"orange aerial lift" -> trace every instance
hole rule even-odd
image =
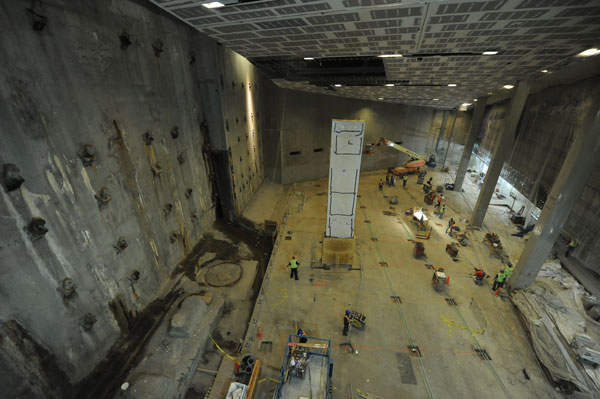
[[[387,146],[395,149],[408,155],[412,158],[398,167],[389,168],[389,172],[401,177],[406,174],[420,173],[422,167],[433,162],[433,166],[435,165],[435,161],[431,159],[427,162],[425,161],[425,157],[406,148],[390,140],[381,137],[374,144],[367,144],[364,153],[368,155],[374,155],[374,147],[375,147],[383,143]]]

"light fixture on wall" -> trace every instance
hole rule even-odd
[[[384,85],[387,87],[394,87],[394,84],[393,83],[389,83]]]
[[[458,85],[454,83],[451,83],[446,86],[451,87],[455,87]]]
[[[439,101],[439,98],[433,98],[432,101]]]
[[[334,84],[335,87],[342,87],[342,84]]]
[[[600,54],[600,49],[596,48],[591,48],[586,50],[585,50],[577,54],[578,57],[585,57],[594,56]]]
[[[382,58],[401,58],[404,56],[401,54],[382,54],[377,56],[377,57]]]
[[[498,54],[498,51],[494,50],[487,50],[483,52],[482,55],[494,55]]]
[[[385,98],[382,97],[378,97],[378,100],[382,100]]]
[[[514,88],[514,85],[508,84],[507,84],[502,87],[509,90]]]
[[[549,70],[545,69],[544,69],[539,72],[543,73],[549,73]]]
[[[474,97],[473,102],[477,102],[478,100],[479,99],[475,98]]]
[[[303,57],[303,59],[307,61],[316,59],[313,57]]]
[[[202,5],[207,8],[210,9],[223,7],[226,5],[222,3],[217,1],[213,1],[215,2],[203,3]]]

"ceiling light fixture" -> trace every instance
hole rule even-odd
[[[205,7],[209,9],[224,7],[224,4],[220,2],[216,1],[214,2],[207,3],[201,4]]]
[[[387,87],[394,87],[394,84],[393,83],[389,83],[384,85]]]
[[[382,97],[378,97],[378,100],[382,100],[385,98]]]
[[[451,83],[446,86],[451,87],[456,87],[457,85],[458,84]]]
[[[467,107],[472,105],[472,103],[466,103],[466,102],[461,105],[463,107]]]
[[[309,61],[309,60],[313,60],[316,58],[312,57],[305,57],[302,59]]]
[[[478,100],[479,99],[475,98],[474,97],[473,102],[477,102]]]
[[[577,54],[577,56],[584,57],[594,56],[600,54],[600,49],[596,48],[591,48]]]
[[[498,51],[492,50],[487,50],[482,53],[482,55],[494,55],[498,54]]]
[[[513,89],[514,87],[514,85],[506,84],[508,85],[504,85],[503,88],[508,89]]]
[[[548,73],[549,71],[545,69],[541,70],[541,73]]]
[[[334,84],[335,87],[342,87],[342,84]]]
[[[382,58],[401,58],[404,56],[401,54],[382,54],[377,56],[377,57]]]
[[[434,98],[431,100],[435,101],[439,101],[439,98]]]

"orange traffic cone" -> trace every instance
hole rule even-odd
[[[497,291],[494,291],[494,295],[496,295],[496,297],[499,293],[501,289],[501,287],[499,287],[495,290]]]
[[[446,282],[445,280],[445,285],[449,285],[450,281],[450,277],[447,277]]]
[[[261,327],[258,327],[258,330],[256,336],[258,339],[262,339],[263,337],[263,335]]]

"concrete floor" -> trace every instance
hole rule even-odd
[[[503,266],[497,258],[490,258],[487,247],[481,242],[486,230],[472,232],[470,247],[460,247],[457,263],[452,260],[444,248],[452,239],[444,233],[449,217],[454,217],[463,231],[479,188],[467,181],[464,193],[447,192],[447,211],[443,221],[433,214],[433,206],[425,207],[431,210],[433,231],[431,239],[423,241],[428,260],[416,260],[412,255],[415,226],[403,211],[412,206],[424,206],[422,188],[411,175],[406,190],[399,186],[385,188],[383,194],[377,190],[377,182],[386,172],[379,171],[361,174],[356,224],[356,252],[354,270],[341,266],[326,270],[311,267],[320,256],[320,246],[325,224],[327,179],[298,183],[276,195],[272,186],[258,192],[252,202],[263,209],[266,218],[273,218],[274,209],[286,204],[288,213],[280,233],[263,286],[264,294],[260,295],[247,333],[244,351],[255,353],[263,362],[256,398],[271,398],[279,375],[288,335],[302,327],[307,335],[332,339],[334,398],[357,398],[360,392],[383,398],[443,398],[511,398],[560,397],[545,378],[535,359],[526,335],[509,300],[492,295],[489,284],[477,287],[470,276],[475,266],[482,267],[493,276]],[[508,254],[514,262],[523,246],[523,239],[509,236],[514,230],[503,208],[492,207],[484,225],[499,234]],[[338,346],[347,340],[342,334],[343,311],[349,307],[367,315],[367,328],[363,331],[351,329],[349,339],[357,353]],[[457,302],[456,308],[446,303],[444,293],[435,292],[431,285],[432,271],[426,268],[426,263],[445,268],[450,281],[446,294]],[[292,255],[300,259],[299,281],[291,280],[285,266]],[[407,345],[412,342],[419,347],[422,357],[408,357]],[[475,351],[479,346],[487,351],[492,361],[482,361]],[[434,184],[441,184],[449,175],[433,171]],[[392,210],[385,196],[398,196],[399,202]],[[262,221],[256,205],[251,205],[253,220]],[[261,342],[272,341],[271,352],[261,350]],[[391,298],[394,294],[401,298],[401,303],[394,303]],[[261,339],[256,336],[259,327],[263,335]],[[396,212],[391,216],[384,215],[383,211]],[[382,261],[387,262],[388,267],[380,267]],[[525,379],[523,368],[531,379]]]

